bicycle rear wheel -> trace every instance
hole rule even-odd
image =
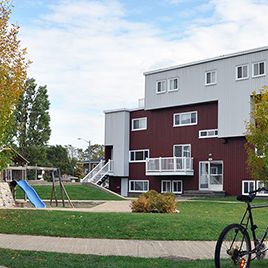
[[[233,224],[226,226],[220,235],[216,245],[215,252],[215,268],[225,268],[238,267],[249,268],[251,258],[251,254],[249,253],[251,249],[251,245],[249,236],[247,231],[242,225],[238,224]]]

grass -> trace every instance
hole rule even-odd
[[[69,254],[44,252],[24,251],[0,249],[0,265],[4,265],[11,268],[29,268],[34,267],[43,268],[47,267],[60,268],[76,267],[99,268],[134,268],[138,267],[143,268],[149,268],[153,267],[158,268],[178,268],[176,267],[185,268],[213,268],[214,264],[213,260],[203,260],[191,261],[185,260],[163,259],[157,258],[153,259],[147,258],[125,257],[117,256],[105,256]],[[268,260],[258,262],[254,260],[251,264],[251,268],[264,268],[268,266]]]
[[[130,239],[167,240],[217,240],[220,232],[227,224],[239,222],[245,207],[243,203],[222,203],[198,201],[191,202],[181,202],[178,204],[180,213],[176,214],[159,214],[125,213],[91,213],[39,210],[0,210],[0,233],[10,233],[40,235],[70,237],[74,237]],[[261,231],[265,230],[268,220],[268,216],[267,209],[259,209],[254,211],[254,218],[256,223]]]
[[[88,185],[65,185],[65,188],[71,200],[122,200],[120,197],[99,189],[95,187]],[[33,187],[36,191],[42,200],[43,199],[50,199],[51,197],[52,186],[50,185],[34,185]],[[16,199],[20,199],[24,198],[24,194],[20,187],[16,187]],[[60,199],[61,195],[60,194],[60,189],[58,185],[56,191],[58,199]]]
[[[37,267],[40,268],[44,267],[63,268],[73,267],[110,268],[131,268],[140,267],[144,268],[159,267],[178,267],[182,268],[203,267],[213,267],[213,261],[180,261],[164,259],[150,259],[129,257],[107,256],[82,255],[74,254],[51,253],[43,252],[19,251],[12,250],[0,249],[0,265],[4,265],[8,267],[25,268],[33,267],[33,268]]]

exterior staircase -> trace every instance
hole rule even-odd
[[[224,197],[225,195],[225,191],[212,191],[206,190],[208,191],[201,190],[203,191],[195,190],[187,190],[181,195],[184,197]]]
[[[96,187],[115,195],[125,199],[124,197],[112,191],[105,187],[106,186],[105,183],[107,180],[109,176],[113,174],[113,160],[107,160],[109,161],[105,163],[105,161],[101,160],[101,162],[92,170],[81,180],[81,184],[82,183],[86,184],[87,183],[91,184]]]
[[[113,161],[111,160],[109,160],[106,164],[104,160],[101,160],[99,164],[84,177],[81,181],[81,183],[90,183],[94,184],[99,185],[103,184],[108,176],[108,175],[113,173]]]

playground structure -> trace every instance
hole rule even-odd
[[[37,193],[34,189],[34,188],[29,185],[26,180],[21,179],[23,180],[17,181],[16,182],[16,183],[26,194],[30,202],[32,203],[35,208],[46,208],[46,206],[44,202],[41,199]]]
[[[38,194],[32,186],[30,186],[26,179],[26,175],[24,178],[16,179],[9,180],[0,182],[0,207],[10,207],[14,206],[19,203],[23,205],[28,198],[31,204],[36,208],[46,208],[45,203],[41,199]],[[70,207],[74,208],[74,205],[73,205],[62,181],[60,170],[56,168],[44,167],[38,167],[34,166],[34,167],[27,166],[26,168],[18,169],[22,167],[14,167],[8,170],[20,170],[24,171],[28,169],[34,169],[36,174],[38,170],[41,170],[43,176],[43,171],[48,171],[50,175],[52,183],[52,186],[50,202],[49,202],[52,207],[54,203],[58,207],[60,203],[65,208],[67,201]],[[24,202],[20,202],[16,201],[16,187],[19,186],[23,190],[24,194]],[[57,194],[57,185],[59,185],[59,189],[60,195]],[[28,174],[25,171],[24,174]]]
[[[60,188],[60,192],[61,196],[62,206],[65,207],[65,200],[64,196],[66,196],[69,203],[72,208],[74,208],[74,206],[70,199],[70,198],[66,190],[62,181],[62,177],[59,169],[57,169],[59,184]],[[52,179],[52,189],[50,201],[50,205],[52,206],[52,203],[54,199],[55,201],[56,206],[58,206],[58,201],[56,191],[56,179],[55,172],[53,172],[51,173]]]

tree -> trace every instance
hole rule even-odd
[[[90,146],[90,159],[93,160],[98,160],[104,157],[104,146],[99,144],[95,144]],[[85,159],[88,159],[88,155],[89,155],[88,151],[88,147],[84,152]]]
[[[10,0],[0,0],[0,105],[0,171],[6,166],[9,161],[10,156],[5,153],[4,147],[10,143],[12,138],[13,116],[14,108],[18,101],[20,96],[23,92],[23,86],[27,73],[27,68],[29,63],[26,59],[26,49],[22,49],[20,46],[20,42],[18,39],[19,26],[11,25],[9,23],[11,12]]]
[[[15,129],[17,140],[18,145],[20,153],[26,157],[32,164],[44,165],[47,163],[46,152],[46,147],[50,137],[51,132],[50,125],[49,105],[50,105],[48,98],[47,90],[46,86],[39,86],[37,89],[37,84],[33,78],[26,80],[24,87],[24,94],[21,96],[15,112]]]
[[[68,152],[67,148],[61,145],[57,145],[53,146],[49,146],[47,149],[47,156],[48,160],[53,167],[56,167],[60,169],[62,173],[71,174],[73,174],[74,170],[74,167],[72,162],[68,154]]]
[[[247,128],[246,138],[247,142],[246,145],[246,149],[248,154],[248,158],[247,163],[252,176],[255,180],[268,181],[268,87],[263,87],[258,94],[255,90],[252,94],[252,102],[251,119],[249,123],[248,121]]]

